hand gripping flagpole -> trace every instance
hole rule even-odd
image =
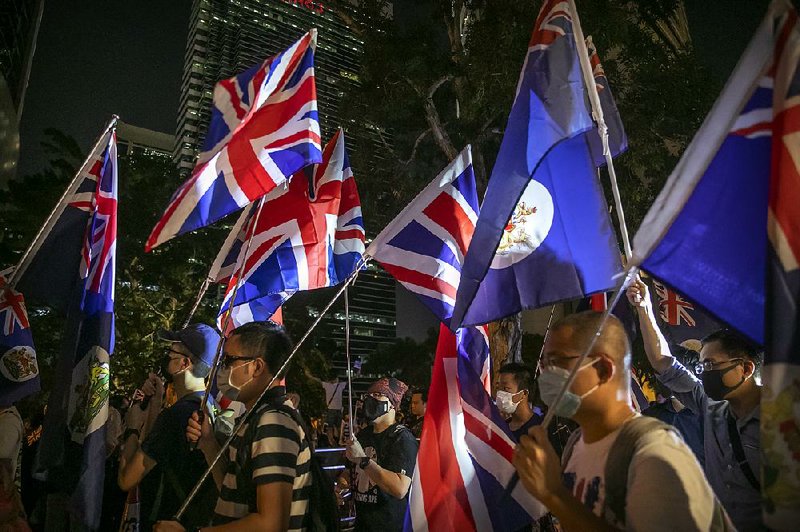
[[[81,178],[97,150],[104,140],[109,131],[114,129],[119,119],[118,115],[112,115],[112,117],[95,143],[84,161],[54,208],[21,258],[8,281],[7,286],[13,289],[24,273],[30,264],[30,260],[37,253],[44,241],[49,235],[59,218],[61,214],[67,206],[65,202],[70,195],[74,194],[81,181]]]
[[[263,398],[273,385],[286,370],[288,366],[301,347],[316,327],[321,321],[340,296],[344,293],[348,286],[354,282],[360,271],[369,261],[369,257],[363,256],[350,276],[340,287],[332,299],[319,314],[311,326],[296,344],[284,363],[273,376],[254,404],[260,403]],[[243,415],[241,420],[223,444],[210,464],[175,515],[173,520],[179,520],[187,508],[232,442],[234,438],[248,421],[255,408],[251,408]]]
[[[632,251],[614,165],[609,145],[608,128],[605,122],[602,107],[590,63],[588,51],[574,0],[568,0],[573,20],[573,34],[577,49],[580,64],[592,109],[593,116],[597,124],[603,147],[603,154],[605,158],[610,178],[625,253],[628,260],[632,258]]]
[[[627,289],[634,280],[638,272],[638,268],[632,266],[625,274],[622,284],[615,294],[611,305],[607,306],[603,314],[602,320],[597,330],[590,343],[577,360],[575,364],[551,405],[549,405],[548,410],[542,422],[541,426],[547,429],[556,414],[557,407],[566,393],[570,388],[583,364],[585,360],[593,350],[605,327],[611,314],[611,310],[615,307]],[[505,492],[505,496],[511,496],[519,481],[519,474],[515,472],[506,487]]]

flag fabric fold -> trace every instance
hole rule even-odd
[[[0,271],[0,405],[10,405],[40,390],[40,380],[37,359],[23,294],[10,287],[7,283],[11,270]]]
[[[344,134],[340,129],[326,146],[321,164],[309,167],[294,176],[288,186],[276,189],[265,197],[259,213],[257,207],[252,208],[250,216],[240,218],[238,235],[235,240],[229,239],[225,259],[214,261],[220,267],[211,273],[214,280],[228,285],[218,319],[221,328],[226,313],[232,306],[233,310],[228,329],[252,321],[268,319],[294,292],[333,286],[346,280],[361,263],[364,250],[365,235],[358,192],[346,152]],[[235,301],[231,301],[240,268],[242,272]]]
[[[567,1],[547,0],[537,18],[504,136],[491,176],[471,246],[466,257],[451,328],[489,322],[526,309],[609,290],[614,286],[614,276],[621,271],[619,249],[595,168],[602,156],[598,133],[593,123],[572,27],[573,22]],[[594,52],[595,83],[603,85],[601,104],[611,130],[609,137],[612,156],[626,148],[626,139],[615,107],[604,108],[613,99]]]
[[[211,119],[203,150],[191,175],[174,194],[163,215],[153,230],[146,244],[147,251],[178,235],[204,227],[262,197],[289,180],[291,176],[307,165],[321,162],[321,148],[314,69],[314,54],[316,43],[316,30],[311,30],[287,50],[232,78],[219,82],[215,88]]]
[[[106,456],[105,439],[110,379],[109,358],[114,348],[114,296],[117,225],[117,154],[115,133],[110,131],[101,156],[92,167],[54,226],[53,233],[65,234],[66,229],[77,230],[83,243],[78,246],[80,258],[72,271],[71,296],[67,309],[67,322],[64,341],[51,392],[35,467],[37,476],[45,478],[61,491],[71,495],[70,510],[76,520],[91,530],[99,529],[103,494],[104,468]],[[44,246],[31,261],[49,265],[49,269],[27,270],[26,275],[36,270],[42,275],[34,281],[51,286],[49,274],[58,275],[65,265],[61,255],[46,255]],[[73,222],[75,213],[81,213],[84,219],[83,228]],[[65,240],[72,242],[77,239],[71,236]]]

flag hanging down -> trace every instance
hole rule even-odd
[[[93,531],[99,527],[103,495],[104,467],[106,455],[105,438],[109,391],[109,357],[114,347],[114,294],[117,227],[117,156],[115,135],[111,130],[98,164],[93,165],[88,178],[67,208],[83,211],[86,222],[81,231],[80,261],[72,273],[75,279],[68,311],[64,342],[50,396],[35,468],[38,476],[45,478],[60,490],[72,494],[70,510],[76,519]],[[33,260],[47,260],[52,271],[64,268],[58,256],[44,257],[41,250]],[[45,271],[38,283],[51,285]],[[54,231],[62,234],[60,219],[55,222]]]
[[[6,284],[12,270],[0,271],[0,405],[10,405],[40,390],[39,369],[23,295]]]
[[[586,44],[589,54],[591,67],[608,131],[610,149],[614,155],[627,151],[628,141],[620,115],[596,47],[590,35],[586,39]],[[589,144],[595,166],[604,166],[606,162],[604,157],[602,140],[599,134],[590,134],[586,135]]]
[[[547,0],[537,18],[504,136],[481,209],[472,244],[466,256],[451,328],[496,320],[519,311],[612,289],[615,277],[621,270],[619,249],[597,175],[589,137],[599,135],[593,124],[572,27],[573,22],[567,1]],[[610,142],[625,141],[624,132],[612,130],[621,125],[615,108],[603,109],[611,129]],[[618,154],[625,145],[610,145],[612,155]],[[612,101],[609,90],[604,90],[604,102]]]
[[[489,350],[485,327],[471,327],[460,329],[454,334],[442,323],[436,354],[420,446],[413,478],[405,527],[407,531],[496,531],[518,530],[544,514],[544,507],[519,484],[508,497],[504,489],[516,471],[511,461],[515,442],[509,429],[490,397]]]
[[[366,253],[376,260],[406,288],[413,293],[442,321],[449,322],[452,315],[461,272],[461,264],[469,246],[478,216],[479,208],[471,156],[471,147],[467,146],[371,243]]]
[[[768,529],[794,530],[800,517],[800,417],[795,406],[800,395],[800,321],[798,310],[800,299],[800,229],[798,176],[800,116],[800,74],[800,35],[796,13],[787,0],[774,1],[708,116],[652,206],[635,237],[633,265],[644,268],[729,325],[766,347],[761,405],[762,489],[764,500],[764,524]]]
[[[660,328],[670,344],[679,345],[699,353],[701,340],[722,327],[715,319],[684,296],[653,278],[651,298],[660,319]]]
[[[265,197],[260,215],[255,208],[247,221],[243,220],[239,234],[223,260],[219,260],[220,270],[212,273],[216,281],[228,284],[218,320],[221,326],[225,314],[229,309],[240,266],[244,263],[229,329],[251,321],[268,319],[294,292],[333,286],[347,279],[361,263],[365,237],[359,197],[346,152],[344,134],[340,129],[325,147],[322,163],[305,169],[294,176],[288,186],[277,189]]]
[[[314,70],[314,52],[316,44],[316,30],[312,29],[287,50],[232,78],[219,82],[215,88],[211,119],[203,150],[190,177],[174,194],[164,214],[153,230],[146,244],[147,251],[178,235],[204,227],[260,198],[288,180],[295,173],[307,165],[321,162],[321,149]]]

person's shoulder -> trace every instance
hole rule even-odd
[[[400,424],[394,426],[393,432],[389,436],[393,442],[405,444],[412,443],[416,446],[417,441],[411,430],[407,426]]]
[[[641,436],[633,456],[633,462],[649,459],[657,459],[675,464],[677,467],[685,464],[688,458],[694,459],[694,454],[674,427],[664,424],[664,426],[649,432]]]
[[[301,429],[300,425],[289,410],[291,407],[283,405],[279,406],[271,406],[264,409],[258,414],[258,427],[275,426],[280,426],[289,428],[299,433]]]

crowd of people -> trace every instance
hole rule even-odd
[[[160,369],[150,374],[132,401],[123,398],[112,405],[107,432],[107,473],[104,507],[104,529],[119,529],[128,492],[137,491],[141,531],[327,530],[339,523],[341,505],[351,503],[355,510],[354,530],[402,530],[427,404],[427,389],[413,389],[394,377],[378,378],[356,402],[352,423],[342,404],[346,384],[333,372],[321,378],[306,373],[325,390],[325,417],[308,424],[299,411],[300,395],[287,392],[286,382],[277,375],[293,347],[286,329],[271,322],[253,322],[235,329],[225,342],[215,382],[219,394],[200,409],[220,338],[214,328],[200,324],[161,334],[166,350]],[[759,348],[731,330],[721,330],[705,338],[695,359],[668,343],[658,326],[646,285],[638,279],[626,292],[636,311],[647,357],[657,377],[657,399],[642,415],[634,409],[630,396],[631,343],[619,319],[590,311],[570,315],[551,326],[537,368],[513,362],[499,367],[494,401],[518,444],[512,459],[523,487],[544,504],[549,513],[523,530],[761,530],[759,418],[760,388],[756,379],[761,359]],[[37,443],[36,425],[26,427],[13,405],[0,407],[0,478],[3,490],[0,511],[3,530],[56,530],[68,530],[68,501],[34,482],[24,471]],[[336,479],[323,469],[314,449],[343,446]],[[561,389],[588,346],[592,345],[563,398],[555,403]],[[546,428],[541,422],[552,407],[555,420]],[[164,408],[166,384],[175,396]],[[220,455],[220,449],[230,437],[230,447]],[[188,506],[181,507],[194,490]]]

